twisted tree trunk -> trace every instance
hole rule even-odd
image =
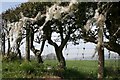
[[[54,46],[57,58],[59,63],[59,67],[65,69],[66,65],[65,59],[62,52],[63,48],[60,48],[56,43],[49,39],[48,42],[50,44]]]
[[[39,63],[43,63],[43,61],[41,55],[43,51],[45,43],[46,40],[43,40],[42,43],[40,50],[35,49],[34,44],[33,46],[34,36],[34,30],[31,26],[30,31],[30,48],[35,55],[37,59],[38,64]]]
[[[55,49],[56,55],[59,62],[59,67],[61,68],[65,68],[66,66],[65,58],[64,57],[61,49],[60,48],[56,48],[58,49]]]
[[[45,43],[46,40],[43,40],[40,50],[37,55],[37,59],[38,63],[43,63],[42,56],[41,55],[43,51]]]

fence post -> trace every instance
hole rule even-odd
[[[99,42],[98,46],[99,44],[98,51],[98,80],[103,80],[104,76],[104,53],[103,40],[103,27],[99,27],[98,32],[98,44]]]
[[[29,28],[29,22],[27,22],[26,25],[26,52],[25,50],[26,54],[26,61],[30,61],[30,45],[29,42],[30,44],[29,37],[30,36],[29,33],[30,29]]]

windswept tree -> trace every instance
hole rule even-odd
[[[116,26],[120,24],[118,22],[120,19],[118,14],[120,9],[119,8],[115,9],[115,5],[117,7],[119,3],[101,3],[103,2],[99,3],[100,2],[96,3],[83,3],[88,5],[85,5],[87,6],[82,8],[86,10],[83,10],[84,14],[82,16],[78,15],[79,16],[78,20],[78,25],[81,26],[80,32],[81,36],[84,40],[88,42],[92,42],[96,44],[97,44],[95,52],[98,52],[99,58],[99,68],[98,77],[99,79],[103,79],[104,75],[104,50],[102,49],[107,48],[109,50],[116,52],[119,54],[119,51],[117,47],[119,47],[119,36],[118,38],[119,30],[119,26]],[[110,20],[110,23],[114,22],[114,17],[110,15],[115,14],[116,14],[115,24],[111,24],[111,25],[115,25],[113,26],[115,27],[109,25],[109,22]],[[108,40],[108,42],[104,41],[103,42],[103,38],[107,38]],[[83,22],[83,24],[79,24],[79,21]],[[111,33],[114,34],[110,36]],[[115,10],[113,12],[112,9],[113,9]],[[113,32],[109,32],[109,31],[113,31]],[[109,26],[108,28],[108,24]],[[110,29],[111,28],[113,29]]]
[[[19,54],[21,57],[20,51],[19,49],[21,44],[21,40],[25,37],[25,29],[28,21],[29,22],[34,24],[32,27],[34,31],[34,28],[35,30],[34,25],[37,25],[33,23],[37,22],[36,23],[40,22],[39,20],[40,16],[38,16],[42,13],[44,13],[44,10],[45,6],[43,7],[40,6],[48,4],[46,3],[31,3],[27,2],[29,3],[21,4],[18,8],[17,6],[15,10],[11,9],[7,10],[7,11],[2,13],[2,16],[3,20],[6,20],[6,26],[4,27],[5,29],[8,33],[6,37],[9,38],[10,45],[10,49],[9,51]],[[30,47],[33,52],[33,47],[34,46]],[[36,6],[32,6],[35,4],[36,4]],[[31,8],[34,7],[34,10]],[[32,38],[33,40],[35,39],[33,38]],[[28,26],[30,26],[29,24]],[[39,11],[41,12],[38,12]]]
[[[104,7],[103,11],[99,12],[99,11],[101,7],[99,7],[95,10],[95,14],[94,17],[88,20],[85,26],[84,26],[87,32],[89,31],[91,26],[96,26],[98,28],[97,35],[98,39],[97,37],[97,44],[95,53],[98,52],[98,57],[99,55],[98,60],[98,69],[99,67],[98,78],[101,79],[102,79],[104,75],[103,76],[104,72],[104,51],[103,42],[104,44],[103,37],[103,32],[104,34],[103,30],[105,25],[106,16],[109,9],[110,8],[112,7],[110,6],[105,7],[103,6],[108,4],[107,3],[102,6],[103,7]],[[91,25],[94,24],[96,25]]]
[[[61,68],[65,68],[66,65],[64,57],[62,51],[65,46],[70,38],[70,35],[76,31],[76,29],[78,29],[76,25],[75,24],[75,6],[77,5],[74,5],[78,3],[76,2],[71,2],[67,5],[69,6],[62,7],[64,6],[61,6],[57,3],[56,3],[52,6],[46,11],[46,15],[44,16],[46,16],[44,24],[43,23],[42,27],[39,28],[40,31],[43,30],[43,40],[41,48],[42,51],[44,47],[44,45],[46,40],[48,40],[48,43],[54,46],[57,58],[60,64],[59,64]],[[53,33],[57,33],[59,35],[60,41],[60,45],[59,45],[54,41],[52,39],[52,35]],[[41,52],[39,55],[39,62],[43,59],[40,58],[41,56]]]

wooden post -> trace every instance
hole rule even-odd
[[[101,45],[98,52],[98,57],[99,55],[98,60],[98,76],[99,80],[103,80],[104,76],[104,51],[102,45]]]
[[[29,28],[29,24],[27,22],[26,29],[26,61],[30,61],[30,47],[29,42],[30,44],[29,37],[30,36],[29,33],[30,29]]]
[[[104,53],[103,40],[103,27],[99,27],[98,34],[98,46],[99,44],[98,51],[98,80],[103,80],[104,76]]]

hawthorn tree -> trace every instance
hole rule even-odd
[[[38,58],[39,56],[38,60],[39,58],[38,62],[43,62],[41,56],[42,50],[43,52],[44,45],[46,40],[48,40],[48,43],[54,46],[58,61],[59,61],[60,65],[61,68],[65,68],[66,65],[65,60],[63,56],[63,55],[62,51],[64,47],[68,41],[70,37],[70,33],[71,34],[75,32],[77,28],[76,28],[77,26],[75,24],[75,18],[73,9],[75,2],[74,3],[70,3],[67,7],[64,8],[64,7],[58,5],[57,3],[52,6],[48,9],[48,12],[46,12],[46,16],[44,24],[42,25],[42,29],[40,26],[40,30],[44,29],[43,30],[43,40],[40,53],[39,52]],[[59,45],[52,40],[52,33],[55,32],[58,34],[59,34],[60,38],[61,44]],[[62,17],[62,13],[64,13],[63,18]],[[69,12],[71,13],[68,13]]]
[[[27,2],[29,3],[21,4],[21,6],[15,8],[17,9],[13,10],[15,9],[10,9],[5,12],[2,13],[2,20],[5,20],[7,25],[7,26],[4,27],[8,33],[8,34],[10,37],[9,33],[10,34],[14,32],[13,30],[18,27],[17,25],[20,23],[20,24],[23,23],[23,24],[18,26],[21,27],[21,28],[18,29],[22,29],[24,27],[26,26],[22,26],[26,24],[26,21],[25,20],[29,21],[31,18],[32,20],[34,16],[35,18],[34,19],[37,17],[35,17],[36,15],[38,12],[36,11],[41,11],[42,13],[41,9],[42,10],[46,7],[41,7],[42,5],[46,5],[46,3],[41,4],[43,3],[36,3],[37,6],[32,6],[35,4],[33,3]],[[18,41],[19,40],[17,40],[19,43],[14,42],[12,43],[16,43],[16,46],[13,46],[13,51],[15,48],[20,55],[20,50],[19,49],[21,42],[20,44],[21,41],[23,39],[22,37],[24,37],[24,35],[22,32],[21,37],[21,38],[22,39]],[[20,13],[20,12],[24,12],[22,13],[26,16],[21,16]],[[11,43],[10,44],[11,49],[12,47]],[[11,22],[8,24],[7,21]],[[23,19],[21,19],[21,17],[25,18]],[[31,8],[34,7],[34,10]],[[21,32],[23,31],[19,31],[18,33]],[[11,39],[8,40],[13,40],[12,39],[12,36]],[[10,49],[8,52],[9,54]],[[28,13],[29,10],[29,15]],[[44,14],[44,11],[43,12]],[[33,12],[35,13],[32,13]],[[12,42],[10,41],[9,42]]]
[[[80,34],[82,38],[83,39],[88,42],[92,42],[96,44],[97,44],[95,53],[97,51],[98,51],[99,59],[99,64],[98,77],[99,79],[103,79],[104,77],[104,53],[103,49],[106,48],[111,51],[117,52],[119,55],[119,51],[118,47],[120,47],[119,37],[118,36],[120,32],[119,31],[119,23],[118,23],[120,19],[118,14],[120,10],[118,7],[119,3],[104,3],[100,2],[102,3],[85,3],[86,5],[83,9],[84,14],[82,16],[78,15],[78,25],[79,25],[81,29],[80,30]],[[108,39],[108,42],[104,41],[103,40],[103,36]],[[116,17],[115,18],[117,19],[114,19],[114,15],[118,16]],[[91,28],[94,27],[95,27],[96,25],[97,29]],[[80,20],[83,24],[79,24]],[[114,8],[117,7],[117,9]],[[88,8],[89,5],[89,10]],[[97,18],[97,23],[96,21]],[[101,28],[99,27],[102,26]],[[80,14],[79,12],[78,14]],[[115,24],[112,24],[113,23]]]

